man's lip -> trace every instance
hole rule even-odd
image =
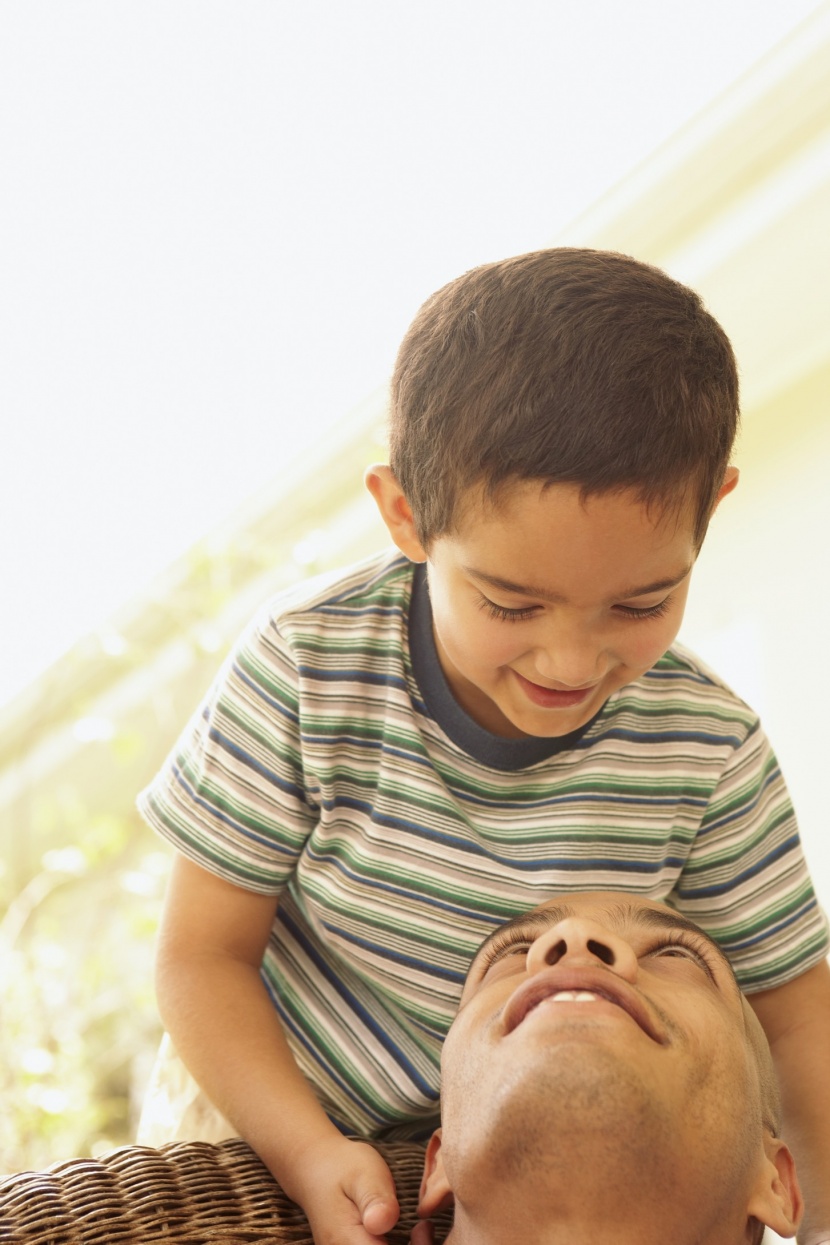
[[[661,1045],[666,1045],[667,1036],[638,992],[624,980],[608,969],[588,966],[556,966],[536,973],[518,987],[510,997],[501,1016],[505,1035],[514,1031],[538,1004],[559,991],[570,990],[590,991],[618,1006],[630,1016],[650,1039]]]

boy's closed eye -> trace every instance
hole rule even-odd
[[[516,622],[525,620],[537,616],[542,608],[541,606],[529,606],[514,608],[510,608],[499,605],[482,594],[479,594],[479,608],[495,620]]]
[[[479,608],[496,621],[517,622],[526,621],[538,615],[544,607],[535,605],[519,607],[508,607],[500,605],[482,594],[479,594]],[[670,594],[657,604],[646,606],[616,605],[612,608],[618,616],[633,620],[644,620],[661,618],[667,613],[671,606],[673,598]]]
[[[659,618],[665,616],[672,604],[673,598],[669,595],[659,602],[653,605],[640,607],[631,605],[618,605],[614,607],[615,612],[624,617],[634,620],[643,620]]]

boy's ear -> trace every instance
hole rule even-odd
[[[803,1214],[803,1200],[793,1158],[787,1146],[769,1133],[765,1133],[764,1140],[765,1157],[760,1168],[748,1207],[748,1215],[770,1228],[780,1236],[787,1238],[795,1236]]]
[[[433,1215],[454,1205],[454,1198],[445,1174],[441,1150],[442,1140],[440,1127],[431,1137],[427,1147],[417,1209],[418,1215],[423,1218]]]
[[[735,489],[739,481],[739,469],[733,465],[729,465],[726,469],[724,476],[723,482],[716,496],[714,509],[719,504],[721,500]]]
[[[363,478],[367,488],[375,500],[382,518],[395,544],[411,561],[419,563],[427,562],[427,555],[418,538],[411,509],[391,468],[387,465],[377,464],[368,467]]]

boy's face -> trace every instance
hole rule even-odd
[[[493,733],[508,737],[565,735],[590,721],[610,695],[650,669],[675,639],[681,623],[696,552],[691,512],[650,510],[631,492],[597,495],[582,502],[577,485],[555,484],[545,488],[532,480],[507,488],[494,507],[477,495],[469,497],[456,532],[437,538],[429,548],[428,575],[437,649],[443,671],[458,702],[478,724]]]

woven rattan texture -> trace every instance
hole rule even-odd
[[[45,1172],[26,1172],[0,1181],[0,1242],[6,1245],[140,1245],[164,1242],[179,1245],[238,1245],[270,1241],[276,1245],[313,1245],[304,1213],[288,1199],[250,1148],[238,1139],[216,1145],[194,1142],[172,1144],[157,1150],[133,1145],[100,1159],[77,1159],[56,1165]],[[388,1236],[389,1245],[406,1245],[415,1214],[424,1151],[415,1144],[378,1145],[390,1166],[396,1181],[402,1212],[399,1224]],[[437,1222],[436,1241],[442,1241],[450,1223],[447,1215]]]

